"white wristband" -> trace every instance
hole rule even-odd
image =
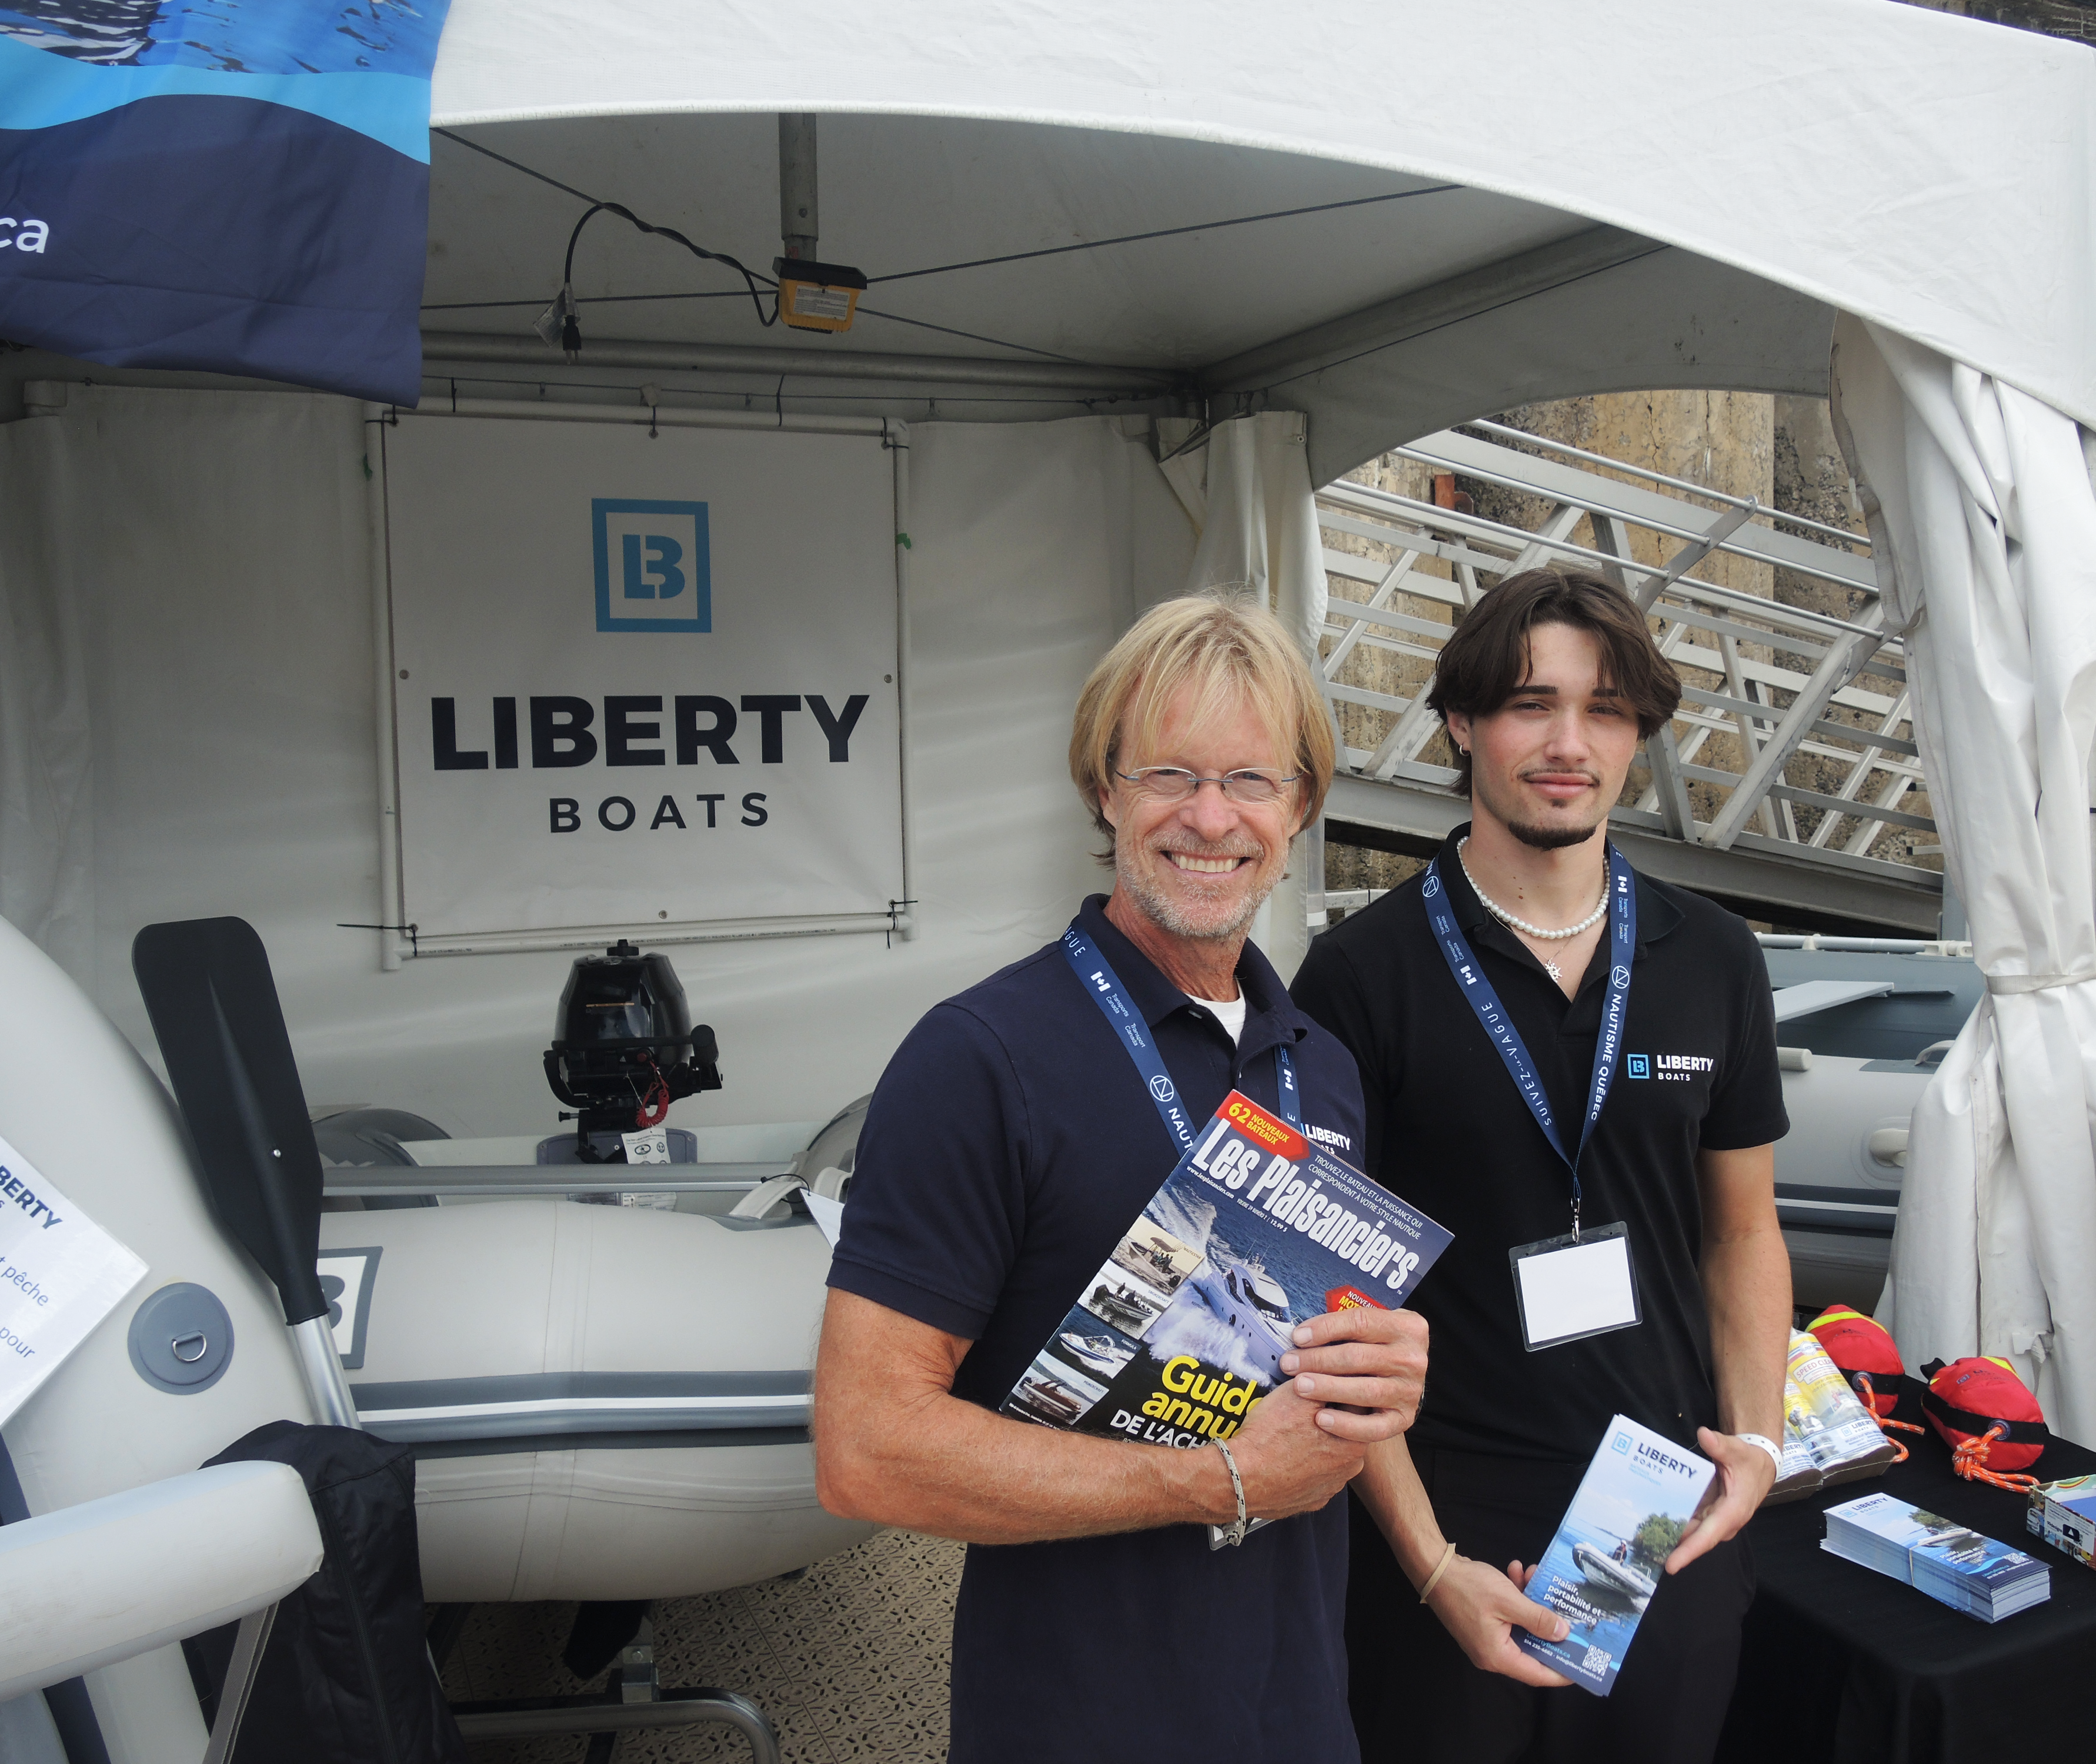
[[[1756,1446],[1768,1454],[1779,1477],[1780,1477],[1783,1456],[1781,1448],[1775,1441],[1757,1433],[1744,1432],[1733,1436],[1746,1443]]]

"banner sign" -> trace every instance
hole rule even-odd
[[[430,415],[386,429],[385,447],[402,911],[422,950],[581,945],[620,928],[655,939],[887,926],[905,897],[893,470],[880,436],[678,428]]]
[[[421,395],[420,307],[427,239],[430,76],[449,0],[282,0],[242,7],[214,0],[0,0],[0,338],[120,366],[199,369],[266,378],[410,405]]]
[[[7,1142],[0,1137],[0,1422],[5,1422],[146,1275],[146,1264],[79,1211]]]

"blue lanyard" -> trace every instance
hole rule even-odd
[[[1121,982],[1088,936],[1072,921],[1062,939],[1066,956],[1084,988],[1117,1033],[1149,1092],[1160,1116],[1183,1152],[1194,1144],[1194,1128],[1143,1018],[1135,1008]],[[1291,1059],[1286,1048],[1277,1044],[1273,1050],[1281,1110],[1289,1124],[1300,1131],[1302,1126],[1296,1081]]]
[[[1574,1238],[1578,1235],[1580,1190],[1577,1168],[1611,1086],[1621,1049],[1635,945],[1636,909],[1633,873],[1611,843],[1608,847],[1611,968],[1592,1071],[1588,1102],[1576,1152],[1567,1154],[1544,1089],[1523,1041],[1450,910],[1436,858],[1429,866],[1422,893],[1431,928],[1454,978],[1503,1061],[1537,1123],[1571,1176]]]

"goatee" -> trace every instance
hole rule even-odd
[[[1535,849],[1549,850],[1565,849],[1588,841],[1601,831],[1604,823],[1599,822],[1587,827],[1549,827],[1508,821],[1506,829],[1519,842]]]

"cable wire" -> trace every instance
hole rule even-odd
[[[1407,199],[1413,197],[1455,191],[1465,186],[1445,183],[1413,190],[1137,233],[1059,247],[1002,255],[869,277],[869,286],[972,269],[1043,258],[1205,231],[1214,231],[1266,221]]]

